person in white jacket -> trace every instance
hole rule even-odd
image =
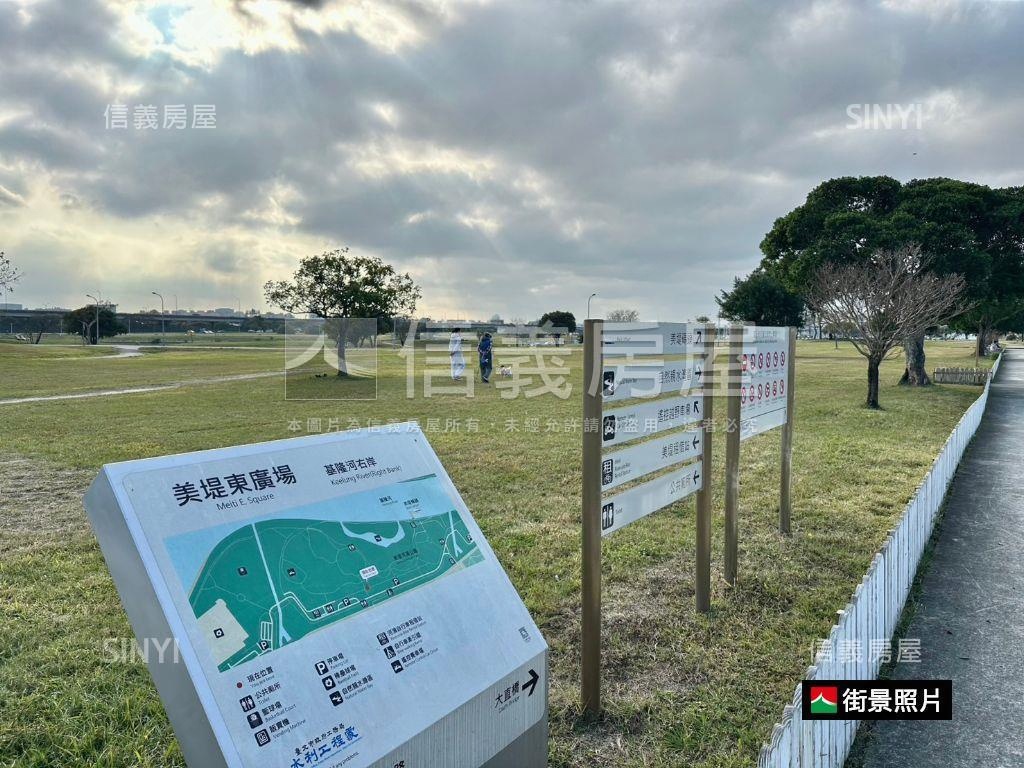
[[[466,364],[462,349],[462,344],[461,329],[457,327],[453,329],[449,343],[449,352],[451,363],[451,376],[453,380],[458,381],[462,379],[465,369]]]

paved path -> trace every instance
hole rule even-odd
[[[981,766],[1003,768],[1024,766],[1024,481],[1024,350],[1007,351],[992,386],[984,419],[951,487],[933,558],[924,578],[917,611],[905,637],[921,639],[922,663],[896,665],[895,679],[951,679],[953,683],[953,721],[880,721],[875,724],[863,764],[869,768],[910,767],[916,768]]]
[[[176,389],[183,387],[231,382],[283,376],[284,371],[264,372],[232,375],[174,382],[165,384],[128,388],[115,389],[43,396],[35,396],[6,399],[0,399],[0,406],[8,405],[101,397],[153,392]]]

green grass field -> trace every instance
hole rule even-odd
[[[0,405],[0,524],[0,766],[183,766],[182,759],[144,664],[120,662],[113,651],[131,632],[80,504],[81,491],[104,462],[273,439],[397,420],[418,419],[551,646],[551,766],[749,766],[809,662],[813,640],[824,637],[949,432],[981,388],[941,386],[915,391],[899,388],[900,361],[884,364],[880,411],[865,410],[866,364],[850,347],[802,341],[798,348],[795,427],[793,537],[776,534],[779,440],[777,431],[743,443],[739,584],[730,590],[721,581],[724,432],[714,436],[714,507],[713,613],[707,618],[693,611],[694,515],[692,499],[631,525],[605,541],[605,718],[593,724],[581,717],[578,703],[580,619],[580,357],[570,351],[557,378],[574,387],[571,396],[501,397],[502,390],[477,384],[472,399],[455,393],[423,397],[424,350],[412,361],[416,396],[407,398],[407,359],[381,349],[376,401],[285,400],[283,376],[110,397]],[[277,354],[253,350],[178,350],[122,359],[98,356],[95,350],[0,345],[0,399],[275,370],[283,362]],[[974,364],[970,344],[929,344],[929,366]],[[343,389],[347,382],[321,378],[316,387]],[[518,352],[497,349],[496,364]]]

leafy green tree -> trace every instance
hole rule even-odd
[[[722,316],[731,320],[749,322],[765,326],[801,326],[804,309],[804,300],[798,295],[788,290],[780,280],[760,270],[756,270],[745,278],[735,278],[732,291],[722,291],[716,302],[720,308]]]
[[[97,312],[96,305],[88,305],[69,312],[64,315],[64,321],[70,332],[77,332],[83,340],[90,344],[98,344],[100,338],[110,338],[127,332],[127,327],[117,320],[114,312],[109,307],[100,307],[98,314],[99,322],[97,334]]]
[[[288,312],[308,313],[334,321],[326,324],[336,343],[338,359],[338,376],[348,376],[345,354],[346,341],[350,335],[350,320],[413,314],[421,290],[407,273],[400,273],[377,257],[350,255],[347,248],[303,258],[291,281],[268,281],[264,286],[266,300]]]
[[[576,320],[572,312],[557,310],[544,313],[538,321],[538,326],[548,326],[552,329],[551,332],[557,344],[563,333],[571,334],[575,332],[577,327]]]
[[[1019,313],[1024,299],[1024,201],[1019,188],[995,190],[985,186],[946,178],[915,180],[904,185],[894,179],[881,176],[831,179],[812,190],[804,204],[777,220],[762,242],[761,269],[780,280],[790,291],[805,295],[811,276],[824,264],[844,265],[862,263],[879,249],[896,249],[916,242],[928,256],[929,270],[938,275],[961,275],[966,279],[965,305],[971,307],[950,321],[959,330],[978,332],[979,347],[984,347],[990,334]],[[907,363],[903,382],[914,385],[930,384],[925,368],[923,332],[902,342]]]

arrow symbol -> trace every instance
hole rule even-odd
[[[529,669],[529,678],[522,686],[522,690],[528,690],[528,696],[532,696],[539,680],[539,676],[534,669]]]
[[[694,404],[694,412],[697,414],[701,413],[700,412],[700,406],[699,401],[695,401]]]
[[[692,446],[695,450],[699,443],[699,436],[694,436]]]
[[[695,372],[696,378],[698,378],[699,379],[702,375],[702,369],[697,368]]]
[[[695,470],[693,476],[693,482],[695,486],[697,481],[700,477],[699,473]]]
[[[702,338],[702,331],[700,330],[696,330],[695,333],[696,339],[698,343],[700,343]]]

